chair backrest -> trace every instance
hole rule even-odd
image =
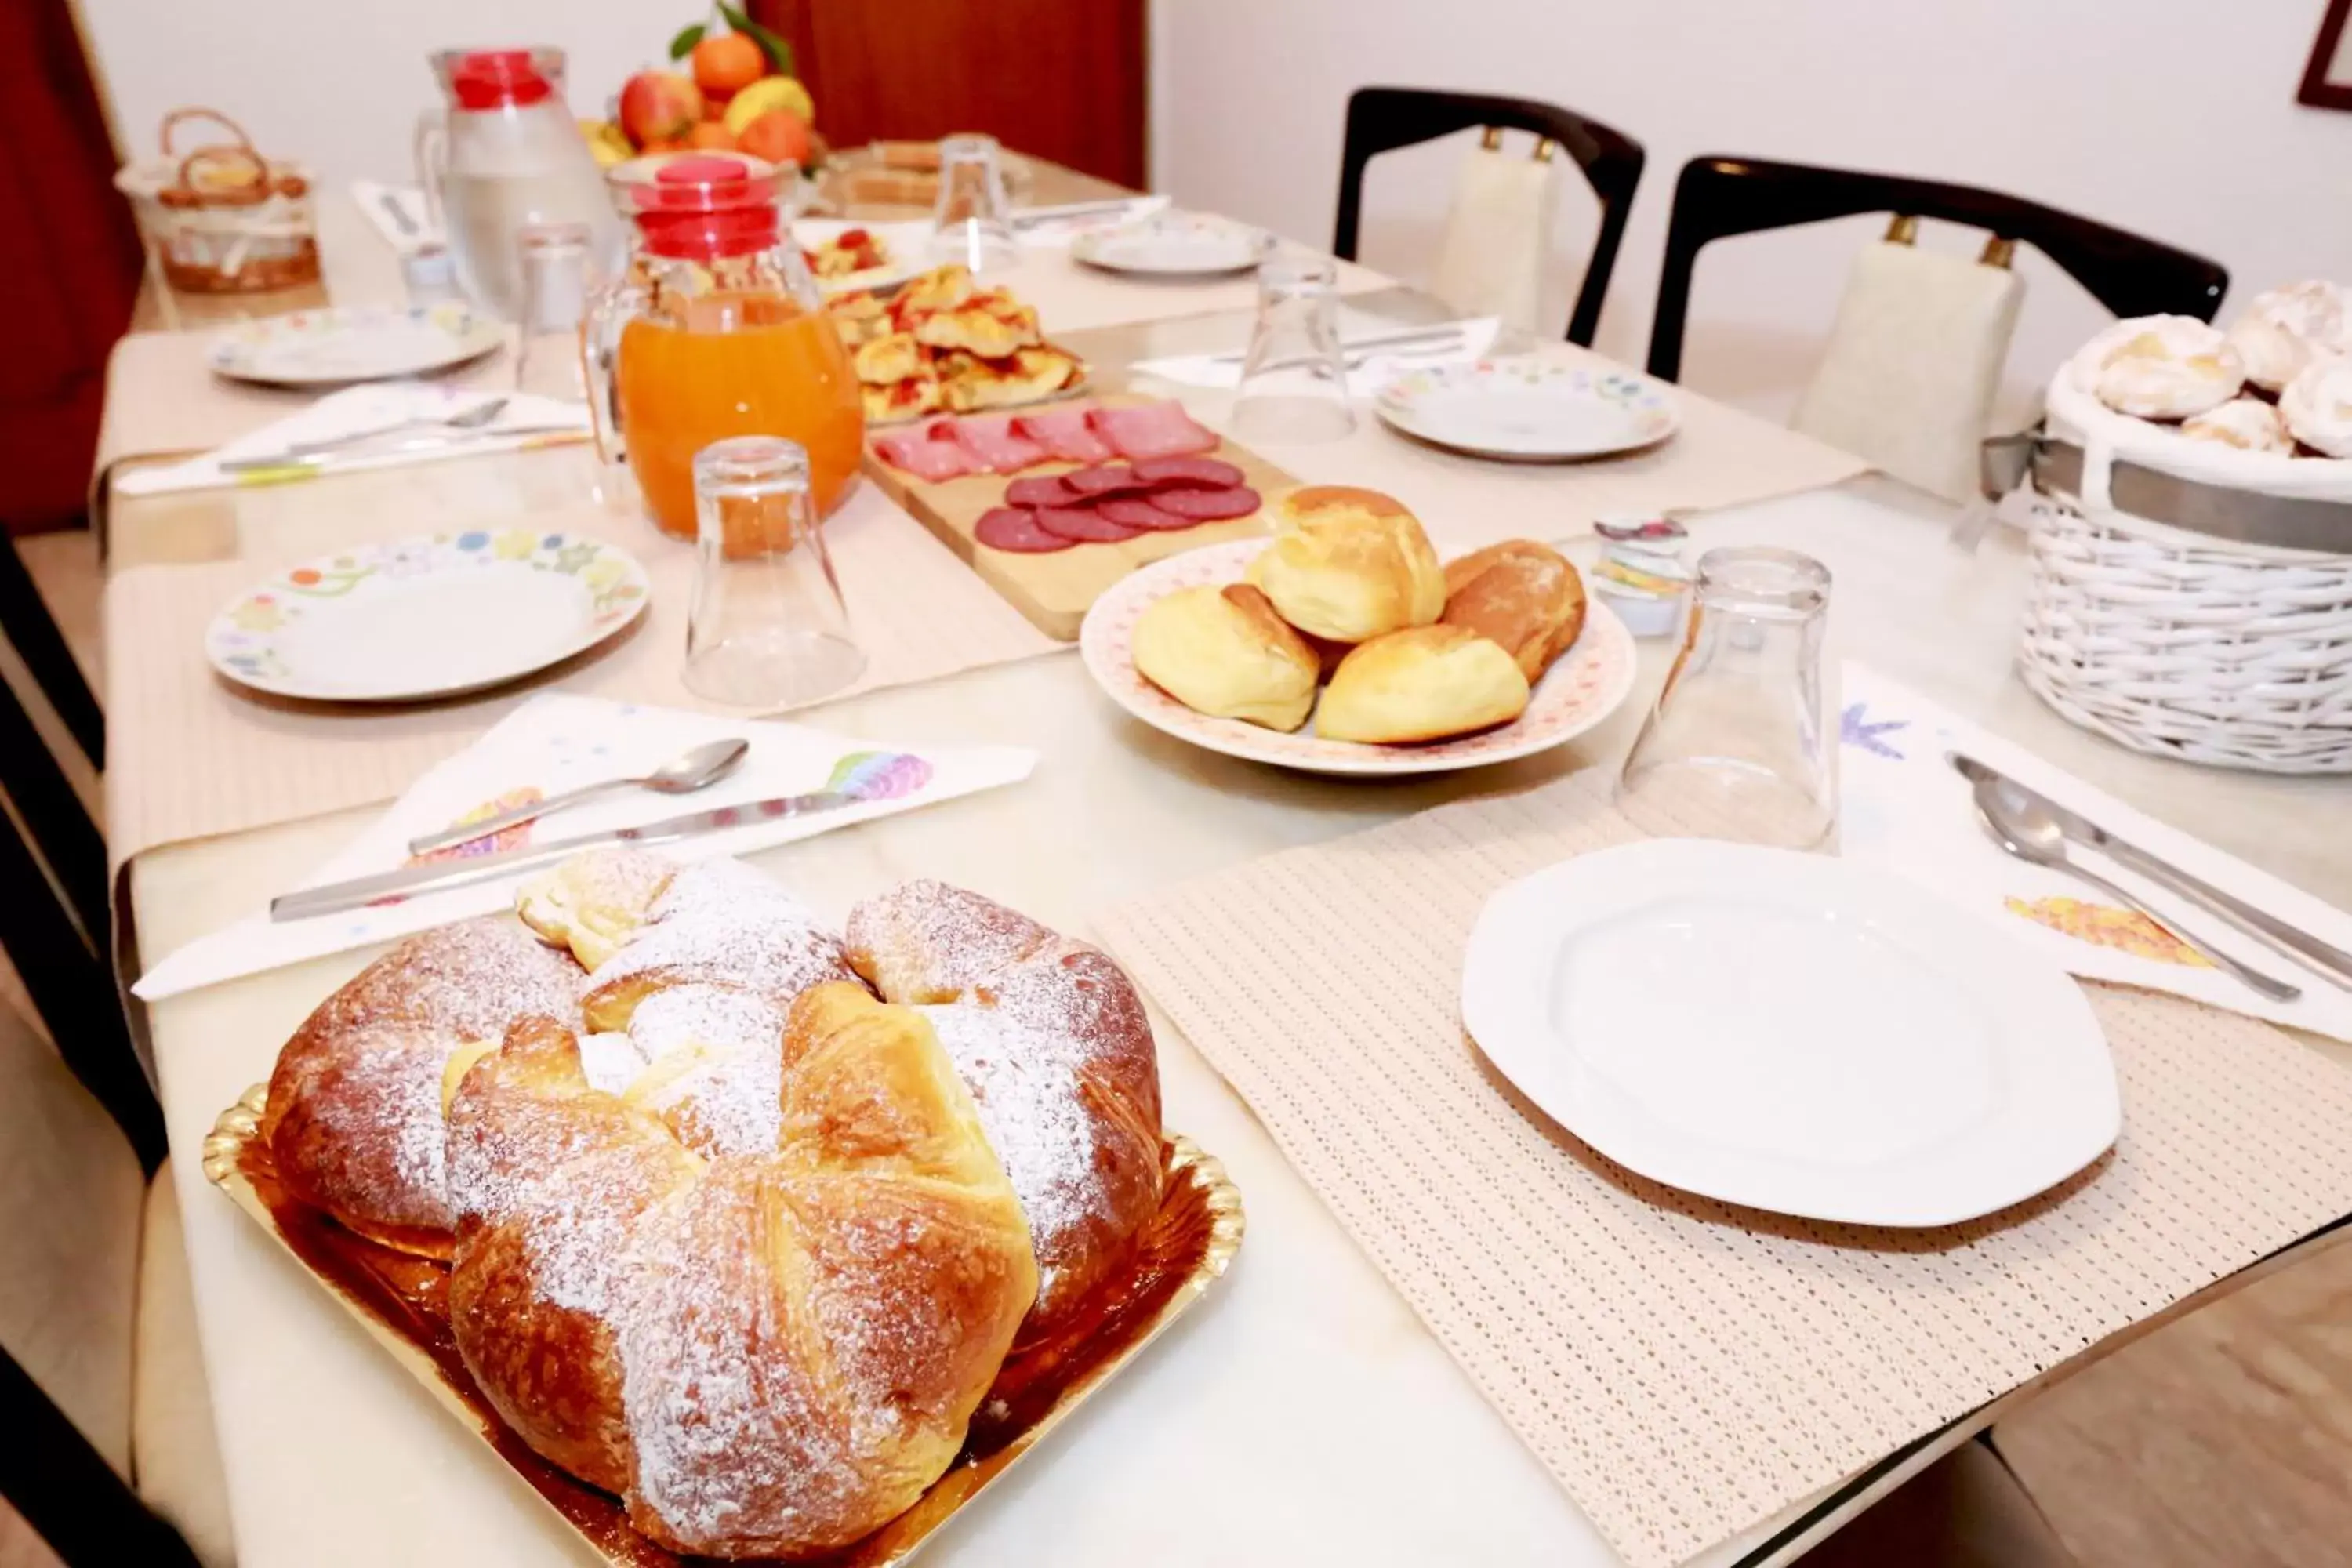
[[[41,593],[11,537],[0,536],[0,632],[16,649],[45,697],[96,770],[104,768],[103,712]]]
[[[104,841],[12,689],[0,680],[0,791],[11,809],[0,842],[0,942],[67,1065],[122,1128],[145,1171],[152,1173],[167,1152],[160,1107],[135,1051],[111,970]]]
[[[1573,158],[1600,201],[1602,219],[1565,335],[1570,342],[1591,345],[1645,155],[1640,144],[1612,128],[1565,109],[1528,100],[1394,87],[1367,87],[1355,91],[1349,100],[1333,253],[1343,259],[1355,260],[1360,238],[1362,189],[1367,164],[1378,154],[1480,126],[1521,131],[1552,140]]]
[[[1712,155],[1686,163],[1677,181],[1647,363],[1650,374],[1670,381],[1679,376],[1694,265],[1699,250],[1715,239],[1870,213],[1901,214],[1967,224],[2037,247],[2119,317],[2171,312],[2211,321],[2228,288],[2228,273],[2220,265],[2184,250],[2029,200],[1976,187],[1894,175]]]

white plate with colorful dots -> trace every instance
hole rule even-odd
[[[558,531],[512,529],[443,533],[369,545],[304,563],[251,589],[220,612],[205,632],[206,657],[220,675],[239,685],[280,697],[341,702],[400,702],[442,698],[504,684],[582,653],[625,628],[646,609],[651,587],[643,565],[625,552],[594,538]]]
[[[215,374],[274,385],[322,386],[425,374],[449,369],[493,352],[506,342],[506,327],[459,302],[415,307],[365,306],[301,310],[241,323],[217,333],[210,345],[207,362]]]
[[[1680,424],[1676,401],[1663,383],[1602,363],[1567,363],[1517,357],[1416,369],[1387,383],[1375,396],[1374,407],[1381,421],[1408,437],[1465,455],[1519,462],[1575,461],[1639,450],[1670,438]]]

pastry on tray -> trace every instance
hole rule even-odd
[[[1344,486],[1307,486],[1289,492],[1275,503],[1276,539],[1245,573],[1291,625],[1318,637],[1350,643],[1436,620],[1445,602],[1445,583],[1437,557],[1418,521],[1402,504],[1381,492]]]
[[[1130,637],[1136,670],[1190,708],[1214,716],[1240,719],[1284,732],[1299,729],[1314,707],[1321,666],[1317,650],[1277,614],[1263,591],[1247,583],[1185,588],[1156,600],[1140,614]]]
[[[1531,688],[1517,659],[1498,643],[1465,626],[1440,624],[1388,633],[1355,647],[1339,663],[1318,709],[1318,732],[1327,739],[1388,744],[1423,742],[1464,734],[1515,720],[1527,708]]]
[[[855,373],[863,386],[868,421],[891,424],[944,409],[961,412],[1017,406],[1054,397],[1084,381],[1084,366],[1076,357],[1044,342],[1035,310],[1003,289],[980,287],[967,268],[951,264],[917,277],[887,297],[874,291],[844,292],[830,299],[826,308],[851,350]]]
[[[517,1436],[555,1465],[623,1500],[633,1529],[672,1552],[723,1557],[808,1557],[851,1543],[908,1509],[948,1468],[1008,1353],[1086,1321],[1160,1203],[1161,1142],[1156,1055],[1139,997],[1109,958],[983,898],[932,882],[913,882],[855,908],[845,941],[761,874],[723,858],[686,867],[622,850],[576,858],[523,890],[519,912],[412,937],[323,1003],[282,1050],[257,1132],[290,1194],[371,1240],[448,1264],[449,1331],[468,1373]]]

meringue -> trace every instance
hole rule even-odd
[[[2221,332],[2209,324],[2186,316],[2150,316],[2120,322],[2095,341],[2080,371],[2088,376],[2088,389],[2111,409],[2146,418],[2178,419],[2210,410],[2237,395],[2245,380],[2243,361]]]
[[[2296,445],[2276,406],[2252,397],[2238,397],[2185,421],[2180,433],[2190,437],[2217,442],[2248,451],[2291,454]]]
[[[2278,409],[2287,427],[2300,442],[2331,458],[2352,458],[2352,360],[2325,359],[2313,363],[2282,391]]]

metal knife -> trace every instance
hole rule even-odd
[[[1031,208],[1014,212],[1010,218],[1011,226],[1021,228],[1118,212],[1138,204],[1144,198],[1122,197],[1067,204],[1052,206]]]
[[[449,889],[495,879],[588,848],[612,845],[650,847],[755,823],[779,821],[859,803],[861,797],[844,791],[824,791],[690,813],[641,826],[604,830],[489,854],[418,864],[279,896],[270,902],[270,920],[283,922],[358,908],[394,896]]]
[[[1972,783],[1998,782],[2051,815],[2068,839],[2104,853],[2117,863],[2161,885],[2259,941],[2284,957],[2326,972],[2342,985],[2352,986],[2352,954],[2294,926],[2112,834],[2096,824],[1972,757],[1955,752],[1947,754],[1951,765]]]
[[[405,442],[388,447],[341,447],[326,452],[267,454],[224,460],[217,465],[221,472],[228,474],[281,470],[321,471],[341,460],[466,447],[478,441],[507,437],[575,434],[587,440],[592,434],[586,427],[574,424],[542,425],[482,428]]]

